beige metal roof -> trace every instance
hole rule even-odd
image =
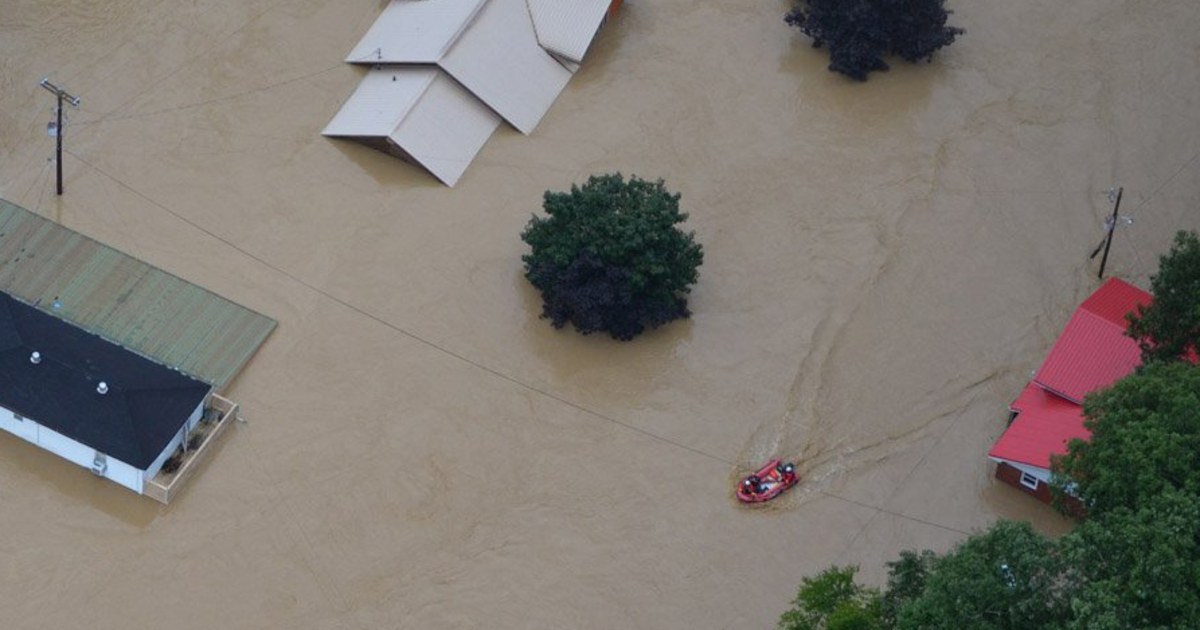
[[[339,137],[387,137],[398,127],[440,72],[436,67],[412,67],[370,71],[323,131],[323,135]]]
[[[442,68],[512,125],[525,134],[531,133],[573,74],[539,45],[525,0],[489,0],[439,63]]]
[[[351,138],[387,152],[416,161],[449,186],[455,183],[502,119],[526,135],[533,131],[570,80],[613,0],[392,0],[346,61],[374,66],[322,133],[327,136]]]
[[[213,385],[218,390],[224,389],[244,366],[275,327],[277,322],[4,200],[0,199],[0,290],[104,338]]]
[[[454,185],[500,123],[500,117],[444,73],[439,73],[410,113],[390,137],[393,142],[447,185]]]
[[[442,71],[435,68],[394,66],[370,70],[355,91],[323,132],[326,136],[354,138],[376,147],[408,157],[428,170],[444,183],[453,186],[502,120],[491,110]],[[383,147],[378,143],[391,143]]]
[[[537,38],[541,46],[550,52],[576,64],[581,63],[585,54],[604,20],[611,0],[526,0],[527,8],[533,22]]]
[[[472,20],[486,0],[392,0],[345,60],[351,63],[437,63]]]

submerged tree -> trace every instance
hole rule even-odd
[[[895,627],[899,629],[956,628],[980,630],[1022,630],[1054,627],[1069,617],[1068,598],[1063,591],[1062,562],[1053,542],[1037,533],[1026,523],[999,521],[985,532],[971,536],[949,553],[932,561],[920,586],[920,594],[909,598],[899,610]]]
[[[1056,462],[1056,474],[1074,483],[1074,489],[1092,516],[1120,508],[1139,509],[1146,500],[1168,491],[1181,491],[1200,495],[1200,368],[1185,362],[1159,363],[1150,364],[1122,379],[1109,388],[1088,396],[1084,404],[1085,426],[1091,433],[1089,440],[1076,439],[1068,443],[1068,453]]]
[[[879,596],[881,615],[870,619],[881,628],[909,630],[932,628],[1051,630],[1121,630],[1135,628],[1180,630],[1200,628],[1200,367],[1184,361],[1156,361],[1084,400],[1084,414],[1090,440],[1071,440],[1067,454],[1055,461],[1057,484],[1067,480],[1088,509],[1084,522],[1056,542],[1039,535],[1027,525],[1000,520],[985,532],[973,535],[945,555],[906,552],[890,564],[886,590]],[[849,601],[864,589],[851,582],[852,572],[822,592],[838,595],[796,600],[807,610],[832,610],[805,602]],[[828,623],[797,628],[833,628]],[[816,580],[806,579],[800,593]]]
[[[840,567],[833,566],[812,578],[804,578],[793,601],[793,607],[781,616],[778,626],[779,630],[875,630],[880,628],[882,614],[880,594],[876,591],[859,585],[853,580],[858,568],[854,566]]]
[[[1105,513],[1091,516],[1061,542],[1066,563],[1071,567],[1064,581],[1071,592],[1072,621],[1067,627],[1073,630],[1121,630],[1128,628],[1200,629],[1200,495],[1171,489],[1144,500],[1138,509],[1120,507]]]
[[[697,269],[703,260],[702,247],[694,241],[694,235],[674,227],[688,218],[679,209],[679,195],[666,191],[663,181],[650,182],[633,177],[627,181],[619,174],[593,176],[582,186],[572,186],[570,193],[545,192],[543,207],[548,217],[533,217],[520,237],[532,248],[523,258],[527,279],[541,292],[544,302],[542,316],[551,320],[556,329],[570,321],[582,334],[605,330],[614,338],[627,341],[644,331],[690,315],[685,297],[697,278]]]
[[[795,7],[785,16],[785,20],[812,38],[814,47],[828,46],[830,51],[830,69],[864,82],[870,72],[890,68],[883,58],[894,54],[909,62],[929,61],[937,50],[952,43],[965,30],[945,25],[949,14],[944,7],[944,0],[797,0]]]
[[[1129,335],[1138,341],[1142,351],[1142,360],[1147,363],[1157,360],[1177,360],[1200,350],[1200,235],[1193,231],[1179,231],[1176,235],[1170,252],[1160,258],[1159,270],[1151,279],[1153,302],[1147,306],[1139,307],[1137,313],[1129,315]]]

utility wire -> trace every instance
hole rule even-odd
[[[520,387],[561,403],[584,413],[659,441],[727,465],[734,466],[732,461],[612,417],[574,402],[559,395],[513,377],[401,327],[332,294],[275,265],[167,207],[77,154],[63,149],[82,163],[140,198],[247,257],[345,308],[424,345]]]
[[[147,202],[252,260],[317,294],[410,339],[517,386],[563,404],[581,412],[657,441],[731,467],[737,467],[733,461],[637,426],[584,406],[554,393],[506,374],[401,327],[311,284],[174,211],[75,153],[66,151],[82,163]],[[865,503],[829,492],[817,490],[823,495],[899,518],[966,535],[968,532]]]
[[[113,116],[111,112],[97,119],[93,120],[74,123],[75,126],[88,126],[102,123],[143,118],[182,111],[216,103],[235,99],[267,91],[282,86],[301,81],[306,80],[344,66],[344,64],[337,64],[304,75],[233,94],[192,103],[143,113],[136,113],[119,116]]]

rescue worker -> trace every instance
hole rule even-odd
[[[795,471],[794,465],[790,462],[782,466],[781,471],[781,480],[785,485],[789,485],[795,482],[797,477]]]

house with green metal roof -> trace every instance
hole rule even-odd
[[[275,328],[276,321],[8,202],[0,199],[0,428],[138,492],[166,503],[193,471],[201,453],[237,413],[236,406],[220,396]]]

